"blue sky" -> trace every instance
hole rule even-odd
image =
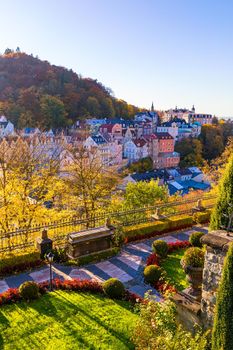
[[[40,58],[54,64],[70,68],[84,76],[97,79],[114,91],[115,96],[142,107],[150,107],[152,100],[156,109],[166,109],[172,107],[190,107],[195,104],[197,112],[212,113],[221,116],[233,116],[233,14],[233,1],[228,0],[57,0],[0,0],[0,53],[8,47],[13,48],[20,47],[22,51],[36,55]]]

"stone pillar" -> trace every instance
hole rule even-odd
[[[39,249],[41,259],[44,259],[46,254],[47,254],[51,251],[53,247],[53,243],[52,239],[48,238],[47,230],[45,229],[43,229],[41,235],[41,237],[37,238],[36,243],[38,251]]]
[[[213,317],[214,309],[216,302],[216,295],[222,273],[223,265],[226,254],[230,243],[233,242],[233,234],[229,234],[228,232],[221,230],[213,231],[205,235],[201,239],[202,243],[206,245],[205,264],[204,263],[202,292],[201,307],[203,323],[207,329],[213,325]]]

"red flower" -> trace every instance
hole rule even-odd
[[[156,253],[152,253],[147,259],[146,264],[147,266],[151,265],[155,265],[159,266],[160,260],[159,262],[159,258]]]

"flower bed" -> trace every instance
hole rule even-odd
[[[62,281],[58,279],[53,279],[53,290],[62,290],[71,291],[84,292],[97,293],[105,295],[101,283],[95,281],[85,280],[71,280],[73,281],[68,280]],[[0,294],[0,306],[3,305],[17,302],[22,300],[19,292],[19,288],[11,288],[6,291]],[[126,290],[122,300],[128,301],[134,304],[137,302],[142,302],[144,299],[137,295]],[[48,281],[38,284],[40,294],[42,295],[48,292],[50,285]]]
[[[163,275],[161,279],[154,285],[155,289],[159,291],[162,295],[164,295],[168,293],[176,293],[177,289],[168,281],[167,280],[166,275]],[[188,241],[183,241],[179,242],[176,242],[168,243],[168,252],[171,253],[178,250],[183,249],[190,247],[190,242]],[[152,265],[161,266],[161,260],[156,253],[152,253],[147,259],[146,264],[147,266]]]

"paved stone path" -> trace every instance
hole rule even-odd
[[[108,279],[111,277],[115,277],[122,281],[127,289],[143,297],[148,290],[152,290],[153,295],[160,299],[159,293],[143,282],[143,271],[147,258],[151,252],[151,244],[156,239],[161,239],[167,242],[175,242],[188,240],[191,233],[195,231],[202,231],[206,233],[209,228],[197,226],[189,230],[178,232],[158,238],[153,238],[127,244],[118,255],[107,260],[94,264],[90,264],[79,268],[55,264],[53,267],[53,278],[58,278],[66,280],[79,279],[87,279],[99,281],[103,281]],[[49,280],[49,267],[43,267],[27,273],[23,273],[5,278],[4,280],[0,280],[0,294],[9,288],[13,288],[17,287],[24,282],[30,280],[38,282],[41,282]]]

